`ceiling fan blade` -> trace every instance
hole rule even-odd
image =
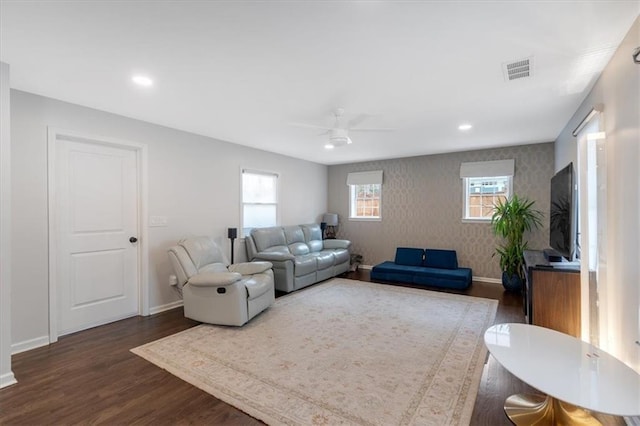
[[[398,130],[394,128],[350,128],[349,131],[352,132],[392,132]]]
[[[359,114],[348,122],[349,129],[350,128],[356,126],[361,123],[368,118],[372,116],[371,114]]]
[[[289,125],[294,127],[298,127],[316,129],[328,131],[332,129],[330,127],[313,125],[311,124],[304,123],[290,122]]]

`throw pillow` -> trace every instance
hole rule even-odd
[[[395,262],[397,265],[412,266],[421,266],[423,261],[424,250],[416,248],[412,248],[398,247],[396,250]]]
[[[457,255],[455,250],[426,249],[425,252],[424,266],[429,267],[445,269],[458,269]]]

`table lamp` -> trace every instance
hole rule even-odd
[[[323,216],[323,222],[326,223],[326,239],[335,239],[337,230],[338,222],[338,214],[332,213],[325,213]]]

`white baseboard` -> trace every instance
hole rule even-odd
[[[1,376],[0,377],[0,388],[3,388],[17,383],[17,381],[12,371]]]
[[[152,315],[173,309],[179,307],[183,306],[183,302],[182,300],[178,300],[170,303],[150,308],[149,313],[151,315]]]
[[[15,343],[11,345],[11,351],[12,355],[16,354],[41,347],[46,346],[50,344],[49,335],[44,335],[46,336],[41,336],[36,338],[27,340],[22,342]]]
[[[478,277],[474,276],[473,278],[472,276],[472,281],[478,282],[482,282],[494,284],[500,284],[501,286],[502,282],[501,279],[496,278]]]
[[[13,355],[41,347],[46,346],[50,344],[49,336],[47,335],[32,339],[21,342],[15,343],[11,345],[11,354]],[[154,307],[150,309],[150,315],[156,314],[162,312],[179,307],[183,305],[183,301],[179,300],[171,303],[159,306]],[[0,377],[0,381],[4,378]]]
[[[360,269],[367,270],[371,270],[373,267],[373,265],[366,265],[362,264],[357,267]]]

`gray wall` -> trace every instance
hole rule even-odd
[[[492,257],[493,250],[497,242],[488,223],[462,223],[463,199],[463,186],[459,174],[461,162],[507,159],[515,158],[514,192],[535,201],[535,207],[545,213],[545,227],[529,236],[530,248],[544,248],[548,246],[549,183],[553,172],[554,143],[520,146],[359,163],[329,166],[329,210],[339,214],[340,222],[338,236],[352,240],[354,251],[363,255],[365,264],[373,265],[386,260],[393,260],[396,247],[401,246],[456,249],[460,266],[472,267],[475,277],[499,278],[501,274],[497,259]],[[383,170],[382,201],[382,221],[376,222],[348,221],[349,195],[346,181],[348,172]]]
[[[640,45],[640,17],[635,22],[591,91],[557,139],[555,159],[557,170],[572,161],[576,164],[577,152],[576,140],[571,133],[594,105],[600,103],[604,106],[603,119],[607,148],[607,236],[608,240],[607,291],[608,298],[609,326],[605,336],[601,336],[600,344],[640,372],[640,347],[633,343],[640,338],[640,171],[640,65],[634,64],[631,55],[634,49]]]
[[[47,126],[147,144],[149,157],[148,187],[148,215],[168,216],[168,227],[149,227],[149,272],[150,308],[161,307],[180,299],[168,284],[168,276],[171,272],[165,249],[187,235],[212,235],[227,245],[226,228],[240,226],[240,169],[244,167],[278,172],[280,176],[280,216],[282,225],[318,222],[321,214],[326,211],[326,193],[327,170],[326,166],[216,140],[19,91],[11,91],[11,110],[13,217],[13,237],[12,330],[14,346],[33,339],[40,341],[48,334],[48,299]],[[245,259],[244,246],[241,241],[236,247],[237,261]]]

